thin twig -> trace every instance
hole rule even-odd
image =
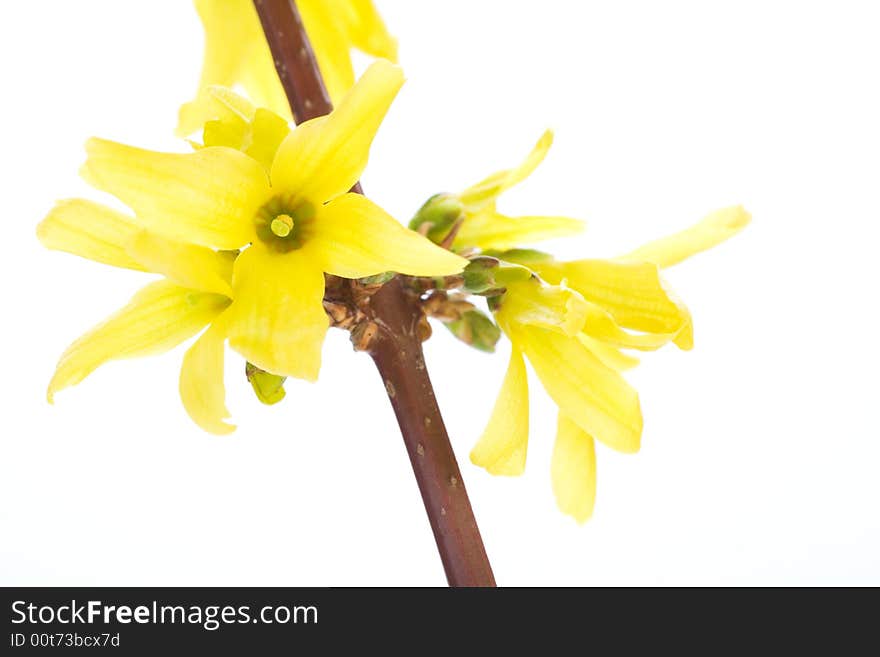
[[[370,297],[368,307],[371,321],[381,328],[369,344],[369,350],[379,371],[399,424],[449,584],[453,586],[495,586],[494,578],[452,448],[435,397],[422,353],[420,325],[424,321],[418,296],[407,291],[400,277],[395,277]],[[291,0],[254,0],[281,81],[289,100],[294,117],[298,122],[329,113],[332,107],[295,3]]]

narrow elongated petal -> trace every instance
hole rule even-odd
[[[524,180],[530,175],[544,159],[553,142],[553,131],[547,130],[543,134],[532,150],[523,162],[515,168],[498,172],[493,174],[462,192],[460,197],[468,212],[476,213],[493,203],[501,193]]]
[[[143,264],[130,256],[126,249],[127,245],[141,230],[131,218],[103,205],[80,199],[60,201],[37,227],[37,235],[42,244],[48,248],[67,252],[108,265],[142,271],[148,270]]]
[[[230,303],[226,297],[183,288],[166,281],[159,281],[144,288],[134,296],[128,305],[72,344],[61,357],[46,394],[51,403],[56,392],[80,382],[98,367],[107,361],[160,353],[170,349],[196,334],[216,317]]]
[[[329,95],[334,104],[339,103],[346,93],[354,84],[355,76],[350,54],[351,42],[346,23],[352,19],[351,9],[347,6],[349,2],[340,2],[336,0],[301,0],[297,4]]]
[[[529,425],[529,411],[527,375],[523,358],[517,347],[513,346],[507,372],[487,426],[482,435],[470,454],[471,461],[494,475],[516,476],[523,473],[526,460]]]
[[[620,349],[582,333],[577,336],[583,345],[606,366],[617,371],[622,372],[636,367],[639,363],[639,359],[621,351]]]
[[[349,31],[351,40],[354,47],[370,55],[396,62],[398,48],[396,39],[391,36],[387,29],[372,0],[349,0],[348,5],[353,9],[353,19]]]
[[[689,334],[691,326],[691,316],[685,305],[670,292],[660,275],[658,265],[646,262],[623,262],[593,259],[559,263],[537,263],[532,267],[545,281],[556,284],[566,279],[568,286],[580,292],[586,300],[598,305],[609,313],[620,327],[646,333],[673,335],[676,343],[683,348],[689,348],[688,340],[680,340],[678,335]]]
[[[637,393],[616,371],[606,366],[577,339],[552,330],[526,325],[507,325],[505,329],[515,343],[522,348],[550,396],[563,412],[583,430],[614,449],[630,453],[639,450],[642,427],[642,417]]]
[[[655,350],[674,340],[678,337],[678,333],[632,333],[621,328],[607,311],[593,303],[585,302],[586,308],[583,332],[587,335],[618,347],[649,351]]]
[[[228,297],[232,297],[231,280],[233,258],[230,253],[219,253],[208,248],[171,240],[145,231],[140,231],[130,244],[128,250],[133,258],[147,266],[150,271],[160,273],[183,287],[224,295]]]
[[[551,467],[552,486],[558,507],[564,513],[573,517],[580,523],[584,523],[592,516],[596,492],[596,473],[595,444],[593,438],[561,413],[558,419],[557,434],[552,456]]]
[[[196,424],[208,432],[219,435],[228,434],[236,427],[223,421],[230,416],[226,406],[224,376],[225,329],[222,314],[198,339],[187,351],[184,357],[179,378],[179,392],[186,411]]]
[[[498,213],[492,208],[488,208],[478,213],[467,216],[454,241],[455,248],[475,247],[485,250],[505,250],[545,240],[574,235],[581,233],[585,225],[581,220],[558,216],[531,216],[511,217]]]
[[[426,238],[404,227],[373,202],[358,194],[345,194],[320,209],[310,240],[314,253],[321,259],[323,271],[347,278],[359,278],[390,271],[416,276],[443,276],[458,273],[468,264],[467,260],[436,245]]]
[[[709,249],[723,242],[737,234],[750,223],[751,215],[741,206],[735,206],[714,212],[695,225],[678,233],[647,244],[620,258],[627,261],[640,261],[651,262],[662,268],[677,264],[694,255]]]
[[[270,251],[257,244],[240,254],[235,263],[233,280],[234,300],[229,312],[228,337],[231,346],[257,367],[272,373],[313,381],[317,379],[321,361],[321,349],[329,321],[323,307],[324,277],[319,264],[312,259],[305,249],[284,254]]]
[[[84,178],[99,189],[113,194],[132,208],[143,227],[177,240],[222,249],[236,249],[249,242],[254,236],[253,217],[270,196],[266,172],[257,161],[231,148],[211,147],[185,154],[153,152],[99,139],[91,139],[87,144],[88,159],[82,170]]]
[[[258,16],[252,2],[248,0],[195,0],[196,7],[203,24],[205,33],[205,44],[203,64],[198,93],[195,99],[181,107],[177,132],[179,136],[186,136],[199,129],[207,120],[217,118],[208,90],[212,85],[233,86],[238,83],[244,85],[256,105],[269,108],[285,116],[290,113],[283,90],[275,72],[270,51],[262,31]]]
[[[544,285],[535,278],[507,285],[507,291],[502,300],[500,314],[507,321],[513,321],[523,324],[530,324],[561,331],[568,335],[574,336],[581,332],[584,328],[588,313],[589,305],[578,292],[559,286]]]
[[[271,172],[272,185],[279,190],[310,201],[314,204],[321,203],[347,192],[358,180],[367,163],[370,147],[377,130],[404,80],[401,69],[381,59],[373,64],[330,115],[305,122],[295,128],[279,147]]]

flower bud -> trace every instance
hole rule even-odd
[[[500,338],[501,333],[499,328],[488,316],[475,308],[464,313],[460,319],[443,323],[453,335],[465,343],[479,350],[490,353],[494,352],[496,344]]]
[[[464,288],[468,293],[486,296],[495,296],[502,293],[506,285],[515,282],[527,280],[533,276],[532,272],[524,266],[500,260],[491,256],[480,255],[472,258],[469,264],[463,272]]]
[[[249,362],[246,363],[246,375],[258,399],[263,403],[267,405],[273,405],[281,400],[285,397],[286,393],[283,386],[287,377],[272,374],[261,369]]]
[[[409,223],[409,228],[421,233],[437,244],[442,242],[457,221],[464,216],[464,207],[460,199],[455,195],[447,193],[441,193],[433,196],[427,200]]]

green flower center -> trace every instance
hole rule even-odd
[[[257,213],[254,220],[257,235],[261,241],[274,250],[283,253],[298,249],[302,247],[307,236],[309,227],[315,215],[315,207],[307,201],[300,200],[287,196],[277,196],[264,205]]]

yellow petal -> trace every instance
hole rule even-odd
[[[353,19],[349,32],[354,47],[370,55],[387,59],[393,62],[397,62],[397,41],[389,33],[374,4],[371,0],[349,0],[348,4],[353,8]]]
[[[347,3],[336,0],[300,0],[297,4],[328,93],[333,103],[339,103],[346,93],[354,84],[354,72],[350,51],[352,45],[344,19],[351,13]]]
[[[531,267],[547,282],[555,284],[565,280],[568,286],[582,294],[584,298],[606,310],[620,327],[650,334],[671,335],[676,343],[683,348],[688,348],[687,341],[679,340],[679,335],[688,333],[691,329],[691,316],[685,305],[670,292],[660,275],[658,266],[647,262],[626,262],[592,259],[567,262],[536,263]]]
[[[604,364],[608,367],[617,371],[622,372],[636,367],[639,363],[638,359],[621,351],[621,350],[582,333],[577,336],[581,343],[599,359]]]
[[[206,431],[219,435],[227,434],[233,431],[235,426],[222,421],[230,416],[225,403],[224,365],[225,329],[222,315],[199,338],[187,351],[184,357],[179,378],[179,392],[186,411],[196,424]]]
[[[212,147],[185,154],[153,152],[99,139],[92,139],[87,143],[88,159],[82,170],[85,179],[98,188],[114,195],[131,207],[144,227],[177,240],[222,249],[235,249],[249,242],[255,234],[253,220],[257,211],[269,198],[269,186],[265,171],[258,162],[242,153],[228,148]]]
[[[557,216],[532,216],[510,217],[496,212],[493,207],[488,207],[478,213],[467,215],[454,241],[455,248],[460,249],[474,247],[484,250],[505,250],[541,241],[579,234],[584,230],[584,222],[573,218]]]
[[[111,360],[142,356],[164,352],[193,336],[216,317],[229,303],[228,298],[183,288],[166,281],[159,281],[144,288],[134,296],[128,305],[72,344],[61,357],[46,394],[51,403],[55,393],[67,387],[77,384],[102,364]]]
[[[285,116],[290,116],[283,90],[275,72],[272,57],[256,12],[252,2],[248,0],[196,0],[195,4],[204,27],[205,43],[202,73],[196,98],[181,108],[177,130],[178,136],[185,136],[201,128],[207,120],[218,118],[209,91],[212,85],[233,86],[241,83],[257,106],[267,107]]]
[[[692,256],[715,246],[734,236],[750,223],[751,215],[741,206],[736,206],[714,212],[695,225],[678,233],[647,244],[621,258],[628,261],[644,261],[653,263],[662,268],[677,264]]]
[[[260,108],[255,113],[249,132],[246,136],[246,141],[242,147],[243,152],[259,162],[269,171],[276,155],[278,148],[290,132],[290,128],[288,122],[273,112],[266,109]]]
[[[502,387],[496,401],[489,421],[481,437],[469,455],[475,465],[485,468],[490,474],[497,475],[515,476],[523,473],[526,460],[529,425],[529,408],[527,375],[523,358],[521,352],[513,345],[509,364]]]
[[[233,259],[229,252],[219,253],[207,248],[175,241],[141,230],[129,245],[129,252],[133,258],[147,266],[150,271],[162,274],[180,286],[206,292],[211,292],[232,297],[231,281],[232,263]]]
[[[279,147],[271,172],[272,186],[280,191],[308,200],[317,205],[349,191],[359,178],[367,162],[371,143],[380,124],[404,80],[401,68],[381,60],[374,63],[330,115],[311,120],[297,126]]]
[[[533,278],[528,280],[516,282],[509,284],[498,311],[499,318],[503,321],[513,321],[523,324],[531,324],[560,331],[573,337],[582,331],[587,317],[588,305],[581,295],[575,291],[558,286],[545,285]]]
[[[560,412],[558,419],[557,434],[552,456],[551,467],[552,486],[558,507],[564,513],[573,517],[580,523],[584,523],[592,516],[596,492],[596,475],[595,444],[593,438]]]
[[[623,330],[609,313],[597,305],[586,301],[585,320],[583,326],[583,332],[587,335],[617,347],[628,348],[646,351],[655,350],[674,340],[678,337],[679,333],[633,333]]]
[[[639,450],[642,427],[642,417],[637,393],[618,373],[605,365],[584,347],[579,340],[555,331],[534,326],[507,324],[503,327],[511,338],[525,353],[550,396],[562,411],[583,430],[614,449],[630,453]]]
[[[48,248],[63,251],[109,265],[142,271],[147,270],[144,265],[131,257],[126,250],[127,245],[141,229],[136,224],[131,218],[103,205],[80,199],[60,201],[37,227],[37,235],[42,244]]]
[[[290,131],[287,120],[265,108],[255,109],[246,99],[223,87],[211,87],[210,93],[215,102],[218,118],[205,123],[203,134],[203,146],[223,146],[241,151],[259,162],[268,172],[273,161],[278,148]]]
[[[524,180],[530,175],[544,159],[553,142],[553,131],[547,130],[543,134],[525,160],[515,168],[498,172],[465,190],[460,196],[468,212],[475,213],[493,203],[498,196],[504,191]]]
[[[348,278],[359,278],[389,271],[416,276],[444,276],[461,272],[469,261],[436,245],[426,238],[400,224],[377,205],[361,195],[352,193],[341,196],[320,209],[314,225],[314,233],[309,239],[313,251],[320,260],[325,272]]]
[[[236,260],[233,279],[234,301],[230,308],[228,334],[230,345],[254,365],[268,372],[313,381],[317,379],[321,361],[321,350],[329,320],[323,308],[324,276],[318,263],[312,260],[305,249],[281,254],[255,244],[243,252]]]

